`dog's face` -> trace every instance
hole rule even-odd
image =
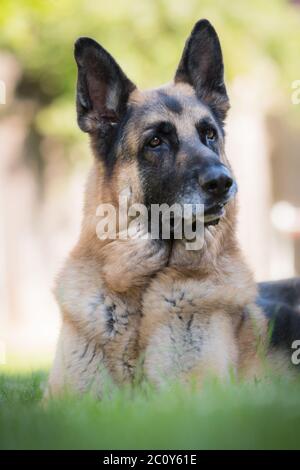
[[[114,60],[100,45],[88,38],[80,38],[75,44],[75,56],[78,68],[77,102],[78,122],[81,129],[91,135],[93,148],[97,158],[103,162],[108,181],[122,181],[117,189],[122,190],[125,174],[131,189],[138,187],[138,202],[144,203],[148,208],[152,204],[204,204],[206,224],[216,224],[222,216],[226,204],[236,194],[236,185],[224,153],[224,139],[223,124],[229,104],[224,82],[222,53],[216,32],[207,20],[201,20],[195,26],[187,42],[173,82],[158,89],[142,92],[128,79]],[[140,180],[138,186],[133,178]]]

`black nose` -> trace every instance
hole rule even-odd
[[[199,182],[202,189],[208,194],[214,197],[218,198],[226,196],[233,184],[233,180],[229,172],[226,167],[220,166],[218,167],[214,167],[209,170],[203,175],[199,176]]]

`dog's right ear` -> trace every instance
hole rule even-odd
[[[135,85],[128,79],[111,55],[95,41],[89,38],[82,37],[76,41],[74,54],[78,69],[77,92],[77,116],[79,127],[85,132],[92,133],[98,131],[106,135],[121,119],[125,112],[129,94],[135,89]]]

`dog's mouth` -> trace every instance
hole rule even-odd
[[[203,222],[204,223],[204,227],[206,228],[210,226],[217,225],[225,214],[225,207],[226,203],[219,203],[204,209],[204,214],[196,214],[193,216],[192,227],[193,230],[196,230],[197,225],[196,225],[199,220]]]
[[[222,217],[224,216],[225,212],[225,203],[219,203],[207,209],[205,209],[204,214],[204,226],[207,227],[213,225],[217,225]]]
[[[235,195],[237,191],[237,186],[235,182],[231,190],[225,199],[213,205],[206,207],[204,207],[204,227],[207,227],[218,224],[225,214],[225,207],[229,202]]]
[[[179,215],[176,219],[173,214],[170,214],[170,218],[166,221],[163,220],[162,214],[159,214],[159,221],[158,232],[160,237],[162,237],[164,232],[163,228],[167,228],[169,223],[169,230],[166,230],[166,234],[170,234],[170,239],[177,238],[175,235],[177,231],[183,235],[185,230],[186,226],[191,228],[194,233],[200,230],[201,225],[205,228],[215,225],[219,224],[220,220],[224,217],[225,213],[225,207],[228,201],[224,202],[220,202],[213,205],[208,206],[204,206],[204,212],[197,212],[190,214],[191,219],[187,218],[183,218]],[[148,229],[151,234],[152,230],[151,216],[148,222]]]
[[[197,224],[202,223],[205,228],[213,225],[217,225],[225,214],[225,207],[226,203],[219,203],[204,209],[204,213],[196,213],[192,215],[192,218],[190,223],[193,231],[197,231]],[[184,224],[184,219],[177,220],[176,223],[173,217],[171,217],[170,221],[171,233],[172,235],[174,231],[174,227],[178,225],[178,223]]]

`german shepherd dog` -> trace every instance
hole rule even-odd
[[[236,238],[236,183],[224,150],[224,121],[230,105],[224,83],[223,62],[220,44],[215,30],[207,20],[199,20],[187,41],[173,81],[169,84],[150,91],[141,91],[129,80],[109,53],[91,38],[79,38],[75,45],[75,57],[78,68],[77,109],[79,128],[89,134],[94,157],[94,163],[87,182],[83,220],[79,241],[68,258],[56,282],[55,294],[62,313],[62,325],[55,361],[50,375],[49,392],[55,395],[67,389],[77,392],[92,390],[101,396],[102,386],[108,376],[116,385],[133,381],[140,362],[145,377],[156,384],[173,377],[184,381],[193,376],[200,384],[209,372],[225,379],[233,371],[239,376],[255,376],[261,373],[264,357],[276,356],[274,363],[279,364],[277,352],[284,346],[291,349],[292,339],[300,339],[299,304],[299,281],[259,286],[260,296],[257,302],[257,287],[240,251]],[[152,204],[204,204],[204,242],[200,250],[187,251],[184,240],[143,237],[122,238],[99,240],[96,231],[98,206],[107,203],[119,208],[119,194],[129,187],[129,202],[143,204],[149,211]],[[276,317],[272,340],[268,341],[268,315],[274,318],[274,311],[281,313]]]

